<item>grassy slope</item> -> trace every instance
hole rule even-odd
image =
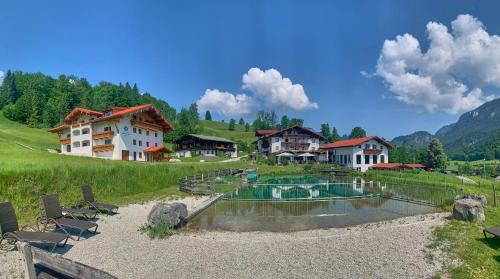
[[[443,227],[436,229],[435,234],[436,238],[435,245],[440,245],[460,259],[463,264],[457,268],[451,270],[452,278],[499,278],[500,270],[500,239],[493,240],[489,243],[485,243],[482,231],[483,227],[500,226],[500,200],[498,207],[493,207],[492,185],[493,181],[474,177],[470,177],[480,183],[476,185],[464,184],[453,175],[449,175],[438,173],[431,173],[423,172],[419,174],[404,173],[402,174],[391,172],[371,172],[367,176],[381,180],[388,180],[405,182],[411,184],[428,184],[446,186],[452,187],[460,189],[462,188],[468,192],[487,196],[488,206],[485,210],[486,221],[483,223],[472,223],[453,220]],[[500,184],[496,184],[497,192],[500,199]]]
[[[0,201],[11,201],[16,208],[18,215],[23,222],[29,222],[39,215],[40,210],[39,203],[40,196],[49,193],[58,193],[63,204],[70,205],[80,200],[80,193],[79,186],[87,183],[93,185],[97,197],[102,200],[119,204],[174,195],[183,195],[177,190],[179,177],[213,169],[245,167],[244,163],[224,163],[223,165],[215,163],[148,163],[113,161],[91,158],[67,156],[47,152],[46,148],[53,148],[57,146],[57,137],[43,129],[34,129],[5,119],[0,111]],[[258,166],[262,172],[273,171],[277,170],[267,166]],[[18,143],[30,146],[33,150],[18,145]],[[288,171],[282,168],[277,171]]]
[[[249,132],[245,132],[245,125],[236,125],[236,131],[229,131],[228,128],[229,127],[228,123],[224,123],[216,121],[207,121],[203,120],[199,122],[202,129],[201,133],[205,135],[217,136],[233,140],[239,140],[243,141],[247,143],[251,143],[255,140],[254,131],[252,127],[251,127]]]

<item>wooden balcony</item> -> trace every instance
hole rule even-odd
[[[381,154],[382,150],[378,149],[363,149],[364,154],[367,155],[377,155]]]
[[[112,131],[102,131],[100,132],[94,132],[92,136],[93,140],[103,139],[112,138],[114,134],[114,132]]]
[[[104,144],[100,145],[94,145],[92,148],[93,152],[102,152],[113,151],[114,149],[114,144]]]
[[[162,130],[162,126],[154,123],[142,121],[135,119],[136,120],[131,120],[131,125],[134,127],[143,129],[147,130],[156,131],[160,131]]]
[[[65,145],[70,144],[71,140],[71,138],[69,137],[65,137],[67,138],[60,138],[60,140],[59,140],[61,145]]]

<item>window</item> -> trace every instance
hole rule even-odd
[[[83,140],[81,146],[83,147],[90,146],[90,141],[89,140],[85,140],[84,142]]]
[[[380,161],[381,163],[385,163],[385,156],[384,155],[380,155]]]
[[[374,144],[372,144],[372,149],[376,149],[376,145]]]
[[[365,144],[365,149],[369,149],[369,144]]]
[[[90,129],[89,128],[85,128],[82,130],[82,134],[89,134],[90,133]]]
[[[80,142],[73,142],[73,147],[76,148],[80,147]]]
[[[137,133],[137,130],[134,126],[133,131],[133,133]]]
[[[155,146],[158,146],[158,143],[155,143]]]
[[[373,164],[377,164],[378,162],[378,156],[377,155],[373,155]]]
[[[363,163],[367,164],[370,164],[370,156],[369,155],[365,155],[365,162]]]
[[[150,132],[148,131],[146,131],[146,136],[149,136]]]
[[[157,131],[156,133],[155,131],[155,137],[159,136],[158,135]]]
[[[142,159],[142,152],[140,152],[138,154],[140,159],[141,157]]]
[[[142,146],[142,142],[143,141],[139,140],[139,146]]]
[[[105,141],[105,144],[112,144],[112,140],[110,139],[105,139],[104,143]]]
[[[361,155],[356,155],[356,164],[361,164],[362,163],[362,159]]]
[[[73,130],[72,134],[74,135],[72,136],[79,136],[80,134],[80,130]]]
[[[142,129],[138,129],[139,134],[142,134]]]
[[[146,142],[146,147],[149,147],[150,143],[149,145],[149,142]]]
[[[383,146],[381,144],[380,146],[380,150],[383,150]]]
[[[71,145],[66,145],[66,152],[71,152]]]
[[[136,141],[137,140],[133,139],[133,145],[136,145]]]
[[[104,131],[111,131],[111,127],[109,126],[105,127],[104,126]]]

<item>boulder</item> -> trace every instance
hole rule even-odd
[[[483,195],[459,195],[455,197],[455,200],[464,199],[471,199],[479,201],[483,207],[484,208],[488,207],[487,206],[487,201],[485,196]]]
[[[484,210],[483,206],[479,200],[470,198],[463,198],[461,199],[457,199],[454,201],[453,214],[453,218],[460,220],[471,221],[484,221],[485,219]]]
[[[177,227],[185,222],[188,215],[188,211],[186,205],[182,203],[156,203],[153,207],[148,215],[147,220],[148,225],[152,226],[156,225],[162,221],[169,224],[173,227]]]

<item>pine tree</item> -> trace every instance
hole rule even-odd
[[[240,118],[238,124],[240,125],[244,125],[245,123],[243,118]]]
[[[228,130],[233,131],[235,130],[236,120],[232,118],[231,117],[229,124]]]
[[[336,128],[337,127],[333,127],[332,130],[331,137],[330,135],[329,142],[334,142],[340,140],[340,137]]]
[[[433,139],[429,144],[428,148],[429,158],[431,166],[432,167],[436,169],[442,169],[446,168],[448,163],[448,159],[444,151],[444,149],[442,143],[437,139]]]
[[[321,124],[321,134],[324,138],[329,139],[331,137],[329,124],[327,123],[323,124]]]
[[[210,112],[208,109],[205,114],[205,120],[210,121],[212,121],[212,117]]]
[[[246,123],[245,126],[245,132],[249,132],[250,128],[250,124],[248,123]]]
[[[289,127],[290,123],[290,121],[287,115],[283,115],[281,119],[280,125],[280,129],[285,129]]]

